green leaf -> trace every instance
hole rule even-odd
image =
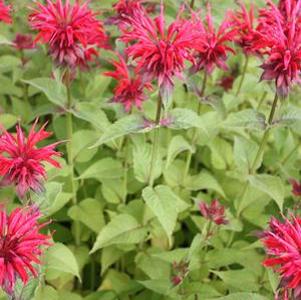
[[[208,135],[208,132],[204,123],[199,115],[194,111],[189,109],[179,108],[174,108],[170,113],[171,122],[168,126],[169,128],[176,129],[182,129],[197,128],[201,129],[204,133],[204,134]]]
[[[2,55],[4,56],[0,56],[0,72],[4,73],[5,72],[11,71],[15,68],[21,66],[21,61],[18,57],[10,55]]]
[[[58,292],[52,287],[47,285],[45,286],[40,286],[35,295],[35,296],[34,300],[59,300]]]
[[[78,103],[77,103],[72,111],[73,115],[80,119],[84,120],[90,123],[91,124],[96,128],[104,132],[111,124],[108,119],[105,113],[99,107],[92,103],[82,102]]]
[[[169,295],[173,287],[170,280],[166,279],[159,279],[157,280],[153,280],[139,281],[139,283],[143,285],[146,288],[155,292],[159,294],[165,295]]]
[[[67,100],[67,93],[65,85],[58,81],[48,78],[35,78],[37,79],[28,80],[24,80],[22,81],[41,91],[45,94],[49,101],[56,105],[61,106],[59,107],[64,107]]]
[[[269,299],[259,294],[253,293],[235,293],[228,295],[228,296],[216,298],[218,300],[267,300]]]
[[[245,128],[252,129],[261,130],[265,129],[266,125],[265,124],[265,116],[252,109],[247,109],[241,111],[229,114],[227,119],[223,122],[222,126],[224,127],[233,128]]]
[[[167,168],[180,153],[186,151],[193,153],[194,151],[193,147],[190,145],[184,137],[180,135],[177,135],[173,137],[169,145],[168,150],[167,156],[166,167]]]
[[[258,279],[251,271],[250,269],[244,269],[240,270],[218,271],[211,271],[215,274],[226,284],[226,286],[234,288],[239,291],[250,291],[250,292],[259,290],[259,287],[257,279]]]
[[[123,168],[121,162],[113,159],[111,158],[105,158],[96,162],[89,167],[82,173],[78,179],[88,179],[93,178],[99,180],[99,181],[111,179],[117,179],[122,177],[124,172],[123,173]]]
[[[15,125],[17,123],[18,119],[17,117],[11,114],[7,114],[3,113],[5,114],[0,114],[0,125],[2,125],[5,129],[9,129]]]
[[[100,202],[94,199],[89,198],[82,201],[77,205],[73,206],[69,209],[68,214],[73,220],[76,220],[81,222],[85,225],[92,230],[97,233],[103,228],[104,224],[104,218],[101,205]]]
[[[54,245],[50,247],[46,253],[46,263],[47,269],[61,271],[62,273],[66,273],[71,274],[78,277],[80,280],[79,269],[76,259],[74,255],[68,247],[61,243],[55,243]]]
[[[133,216],[126,214],[120,214],[115,217],[103,228],[99,234],[91,252],[91,254],[102,248],[107,247],[111,245],[122,244],[132,244],[139,243],[145,237],[146,233],[146,229],[141,226]]]
[[[124,255],[125,251],[124,251],[120,249],[115,246],[110,246],[104,248],[101,253],[101,274],[103,275],[108,269],[108,268],[116,262]]]
[[[130,115],[120,119],[113,124],[109,126],[100,138],[92,147],[96,147],[114,140],[118,138],[122,137],[131,133],[137,133],[143,131],[145,128],[145,121],[143,117],[139,115]]]
[[[285,194],[285,190],[284,185],[281,179],[281,178],[275,176],[264,174],[260,175],[257,175],[249,176],[248,179],[251,185],[252,186],[257,189],[270,196],[277,204],[282,212],[284,199]]]
[[[170,188],[166,186],[161,185],[154,188],[148,187],[145,188],[142,193],[143,198],[147,205],[152,211],[157,218],[169,238],[170,246],[172,242],[172,234],[175,228],[178,214],[188,208],[189,206],[175,194],[173,192]]]
[[[12,43],[9,39],[2,35],[0,35],[0,45],[12,45]]]

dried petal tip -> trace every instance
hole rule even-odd
[[[9,294],[11,294],[14,288],[17,278],[19,278],[25,285],[29,280],[31,275],[37,278],[38,274],[35,265],[41,264],[39,257],[43,254],[43,250],[49,245],[49,236],[39,233],[40,229],[44,225],[38,224],[38,220],[41,216],[41,214],[35,205],[30,207],[22,208],[16,208],[9,216],[3,208],[0,209],[0,286]]]
[[[4,0],[0,0],[0,21],[4,22],[5,23],[10,24],[12,23],[12,19],[10,14],[11,8],[11,6],[10,5],[6,6]]]
[[[72,4],[67,0],[63,4],[62,0],[51,1],[47,0],[47,4],[38,3],[29,18],[31,28],[40,31],[35,41],[40,41],[44,44],[49,44],[49,48],[51,56],[58,65],[73,68],[79,66],[83,68],[87,67],[87,61],[91,61],[94,57],[98,55],[97,48],[106,46],[107,40],[102,23],[97,19],[95,14],[88,6],[88,1],[81,5],[79,0]]]
[[[228,224],[228,221],[225,216],[225,207],[221,205],[219,201],[216,199],[214,199],[211,203],[210,205],[205,202],[200,202],[199,205],[199,209],[202,216],[207,219],[213,222],[218,225],[227,224]]]
[[[43,181],[46,177],[46,172],[44,164],[46,162],[59,169],[60,165],[54,158],[61,155],[54,150],[58,143],[55,143],[41,148],[37,148],[37,143],[51,136],[52,133],[45,131],[46,124],[39,130],[35,132],[37,120],[31,128],[27,137],[25,135],[19,124],[17,126],[15,135],[5,131],[0,136],[0,176],[3,176],[1,183],[1,185],[15,185],[18,194],[20,198],[24,198],[25,194],[30,190],[37,192],[43,191]]]

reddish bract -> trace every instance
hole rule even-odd
[[[35,45],[32,36],[29,34],[22,34],[18,33],[15,38],[13,42],[16,49],[21,50],[31,49],[35,48]]]
[[[61,166],[54,158],[61,155],[54,150],[58,143],[55,143],[41,148],[37,148],[36,144],[52,135],[52,133],[44,131],[46,124],[39,130],[35,132],[36,122],[31,128],[27,138],[19,125],[16,128],[17,132],[15,136],[5,130],[0,137],[0,174],[3,178],[1,184],[6,185],[15,184],[18,195],[23,198],[28,191],[31,190],[38,192],[43,190],[42,180],[46,178],[46,171],[44,165],[45,161],[57,168]]]
[[[216,199],[215,199],[210,203],[212,204],[208,204],[205,202],[200,202],[199,205],[199,209],[202,216],[207,219],[213,222],[218,225],[227,224],[228,222],[228,220],[226,220],[225,213],[225,207],[221,205],[219,201]]]
[[[88,6],[88,1],[81,5],[77,1],[72,5],[69,0],[66,0],[65,4],[60,0],[54,2],[47,0],[46,6],[38,2],[38,7],[34,9],[29,18],[30,24],[32,28],[39,31],[36,41],[39,41],[45,44],[49,44],[50,53],[56,63],[62,66],[67,66],[74,69],[76,66],[87,67],[87,61],[91,60],[98,55],[97,51],[97,47],[105,47],[107,40],[101,21],[97,20],[96,15]]]

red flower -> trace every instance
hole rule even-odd
[[[35,44],[34,44],[32,36],[29,34],[23,34],[17,33],[15,38],[13,42],[16,49],[21,50],[31,49],[35,48]]]
[[[147,81],[157,78],[162,98],[169,98],[173,87],[173,81],[174,75],[181,78],[185,65],[186,61],[194,62],[192,54],[192,49],[198,47],[201,35],[196,25],[190,21],[183,20],[178,16],[176,20],[169,25],[167,29],[165,27],[164,8],[161,4],[161,14],[153,20],[146,14],[137,14],[135,18],[131,18],[131,27],[124,31],[121,40],[126,43],[134,43],[126,49],[126,53],[137,63],[136,72],[140,73]]]
[[[225,76],[220,80],[219,85],[226,91],[228,91],[232,89],[235,78],[234,76],[230,75],[226,76]]]
[[[135,106],[140,109],[142,103],[146,98],[144,93],[144,89],[152,90],[151,84],[143,81],[139,75],[134,74],[132,75],[126,63],[123,58],[119,55],[119,61],[113,61],[112,63],[116,69],[114,72],[106,72],[105,75],[113,78],[118,81],[117,85],[114,90],[114,96],[113,101],[123,104],[124,108],[128,112]]]
[[[235,38],[235,42],[242,48],[243,52],[247,55],[262,55],[262,51],[259,50],[262,48],[262,36],[259,31],[256,30],[255,24],[256,20],[254,14],[254,7],[255,6],[251,5],[249,12],[246,7],[243,3],[240,3],[240,10],[233,14],[231,14],[231,17],[233,24],[237,29],[237,35]]]
[[[226,220],[225,215],[225,207],[221,205],[217,199],[214,199],[211,203],[210,205],[205,202],[200,202],[199,205],[199,210],[203,217],[213,222],[218,225],[224,224],[228,224],[228,220]]]
[[[280,288],[289,289],[294,293],[294,299],[299,299],[301,296],[301,255],[300,251],[301,247],[301,218],[292,216],[291,219],[284,219],[283,223],[273,218],[270,220],[270,228],[263,233],[262,241],[267,253],[270,256],[263,262],[264,266],[273,268],[280,274],[281,278]]]
[[[142,6],[142,1],[140,0],[119,0],[118,2],[113,5],[114,10],[116,13],[116,15],[108,19],[109,20],[105,23],[110,25],[113,24],[120,26],[127,25],[131,24],[131,19],[135,17],[138,13],[145,13],[144,9]]]
[[[58,169],[61,165],[53,159],[60,156],[60,154],[54,150],[58,142],[44,147],[39,148],[35,147],[37,143],[49,137],[52,133],[44,131],[46,124],[39,130],[35,131],[37,120],[30,130],[28,137],[25,137],[24,133],[19,125],[16,128],[17,132],[15,136],[5,131],[0,137],[0,175],[3,176],[2,184],[12,184],[16,185],[17,193],[22,199],[30,189],[36,192],[39,192],[43,190],[42,180],[46,178],[46,173],[44,165],[46,161]]]
[[[34,265],[41,264],[39,258],[43,253],[42,246],[49,246],[49,236],[45,235],[39,233],[40,229],[47,224],[38,224],[37,220],[41,217],[41,214],[35,206],[24,208],[16,208],[9,216],[3,208],[0,210],[0,286],[10,295],[12,292],[18,276],[25,285],[30,278],[29,271],[35,278],[39,275]]]
[[[301,183],[294,179],[290,179],[289,182],[290,183],[292,187],[292,191],[293,195],[297,196],[297,197],[301,196]]]
[[[277,92],[281,97],[286,97],[288,94],[291,86],[296,82],[300,80],[301,60],[301,35],[300,8],[301,2],[299,1],[295,6],[292,0],[286,2],[291,4],[289,9],[285,10],[287,15],[283,15],[283,12],[269,1],[269,8],[261,11],[260,26],[260,30],[266,37],[267,43],[269,47],[268,56],[267,60],[261,66],[264,71],[261,78],[263,80],[275,80]]]
[[[8,23],[8,24],[12,23],[12,19],[10,15],[11,6],[6,6],[4,0],[0,0],[0,21],[5,22],[3,23]]]
[[[207,7],[206,22],[199,21],[199,28],[202,33],[203,39],[201,42],[200,48],[196,53],[196,57],[197,61],[191,70],[193,73],[197,72],[203,68],[209,75],[213,71],[215,66],[227,71],[228,68],[226,64],[227,56],[227,52],[235,53],[233,49],[227,45],[227,43],[233,41],[236,34],[237,34],[237,30],[233,28],[228,16],[226,17],[218,29],[219,30],[215,30],[213,23],[211,12],[211,7],[208,3]]]
[[[91,60],[93,56],[97,56],[97,47],[103,47],[106,43],[107,39],[103,29],[102,23],[96,19],[96,14],[88,8],[88,1],[81,5],[77,0],[73,5],[67,0],[64,5],[61,0],[56,0],[54,4],[51,0],[47,0],[46,6],[38,2],[38,6],[29,17],[31,27],[39,31],[36,41],[49,44],[50,53],[56,63],[63,66],[67,66],[73,68],[77,66],[86,67],[87,61]]]

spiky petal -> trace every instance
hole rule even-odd
[[[38,272],[35,266],[41,264],[39,257],[44,253],[45,246],[49,246],[49,236],[39,233],[40,229],[47,224],[38,224],[38,220],[41,216],[41,214],[37,207],[31,206],[32,207],[20,208],[16,208],[9,215],[2,206],[0,209],[0,285],[9,295],[13,291],[17,278],[20,278],[25,285],[29,280],[31,275],[37,278]]]
[[[38,3],[36,8],[34,8],[32,13],[29,18],[31,27],[39,32],[35,42],[39,42],[49,45],[50,53],[56,63],[62,66],[67,66],[74,69],[76,66],[87,67],[87,61],[93,60],[93,57],[98,55],[97,51],[97,47],[102,47],[106,44],[107,38],[104,32],[102,23],[96,18],[96,14],[88,7],[88,1],[81,5],[77,0],[73,5],[67,0],[63,3],[62,0],[51,1],[47,0],[47,4]]]
[[[10,14],[11,8],[11,6],[5,4],[4,0],[0,0],[0,21],[1,21],[8,24],[12,23],[12,19]]]
[[[58,143],[55,143],[44,147],[38,148],[37,143],[50,137],[52,133],[45,131],[46,124],[36,132],[36,121],[31,128],[27,137],[25,135],[20,125],[17,125],[15,135],[8,132],[4,131],[0,137],[0,176],[3,176],[1,184],[15,185],[18,194],[22,199],[28,191],[31,190],[38,192],[43,191],[43,181],[46,177],[46,172],[44,164],[46,162],[59,169],[60,165],[55,159],[61,155],[54,150]]]
[[[199,203],[199,209],[202,216],[207,219],[213,222],[218,225],[226,224],[229,222],[228,221],[225,216],[225,207],[221,205],[219,201],[216,199],[214,199],[211,203],[211,204],[204,202],[203,201]]]

